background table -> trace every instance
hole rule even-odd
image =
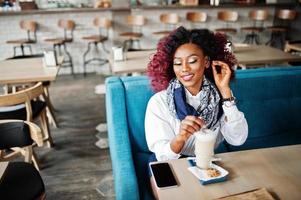
[[[280,64],[295,61],[301,61],[301,56],[293,55],[289,53],[284,52],[278,49],[269,46],[259,45],[240,46],[234,47],[234,53],[236,57],[239,64],[244,66],[244,68],[248,68],[259,67],[254,65],[260,64],[264,65],[273,64]],[[146,72],[147,66],[152,56],[155,52],[155,50],[149,50],[145,51],[139,51],[127,52],[126,55],[127,59],[123,61],[114,61],[111,55],[109,61],[112,68],[112,72],[115,74],[132,73],[142,73]]]
[[[159,190],[159,199],[171,199],[175,200],[186,199],[192,200],[207,199],[212,199],[252,190],[258,188],[265,187],[271,192],[276,194],[281,199],[286,199],[295,200],[300,199],[301,195],[301,145],[293,145],[291,146],[287,146],[271,148],[235,152],[219,154],[217,156],[222,158],[222,161],[217,164],[229,171],[229,176],[226,182],[212,184],[203,186],[198,180],[187,168],[189,166],[186,159],[173,160],[169,161],[173,169],[180,184],[180,187]]]
[[[252,68],[253,66],[251,65],[264,64],[280,64],[284,63],[297,61],[301,61],[301,56],[293,55],[272,47],[263,45],[249,45],[251,46],[244,47],[240,47],[234,48],[234,53],[236,57],[239,64],[246,65],[247,68]]]
[[[149,62],[152,55],[154,55],[155,51],[156,50],[149,50],[145,51],[140,51],[126,52],[126,60],[122,61],[114,61],[111,55],[109,58],[109,62],[112,68],[112,72],[115,74],[132,73],[142,73],[146,72],[147,66],[147,65]]]
[[[41,56],[40,58],[29,58],[15,59],[0,61],[0,84],[14,84],[35,82],[46,81],[51,81],[55,80],[56,77],[59,69],[59,65],[54,67],[45,67],[44,68],[43,63]],[[63,61],[63,57],[59,57],[58,62],[60,65]]]

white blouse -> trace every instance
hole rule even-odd
[[[147,144],[150,151],[154,152],[158,161],[160,161],[179,158],[181,154],[190,156],[194,155],[194,150],[195,136],[193,135],[187,140],[181,152],[177,154],[171,150],[170,143],[175,136],[179,133],[181,121],[173,116],[168,107],[166,100],[166,90],[157,93],[151,97],[148,103],[145,118],[145,131]],[[224,138],[229,144],[237,146],[242,145],[246,141],[248,134],[248,125],[243,113],[239,111],[235,105],[228,107],[222,105],[224,113],[215,127],[215,130],[218,134],[215,146],[216,148]],[[200,93],[193,97],[188,90],[185,90],[187,102],[196,109],[198,108]]]

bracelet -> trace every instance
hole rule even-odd
[[[221,100],[222,102],[231,101],[229,102],[234,101],[235,103],[236,99],[234,96],[229,97],[231,98],[224,98]]]

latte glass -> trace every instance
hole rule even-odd
[[[214,156],[214,148],[216,140],[217,135],[218,134],[206,128],[202,128],[201,130],[196,133],[195,134],[195,147],[196,163],[199,168],[204,169],[208,169],[210,166],[212,157]]]

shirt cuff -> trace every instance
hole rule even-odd
[[[163,151],[164,153],[165,154],[160,156],[160,161],[172,159],[178,159],[180,156],[180,154],[175,154],[177,153],[173,152],[170,146],[170,142],[166,144]]]
[[[241,113],[238,109],[236,105],[235,105],[228,107],[224,105],[222,106],[223,108],[224,113],[227,118],[227,121],[225,122],[229,122],[238,121],[241,117]]]

